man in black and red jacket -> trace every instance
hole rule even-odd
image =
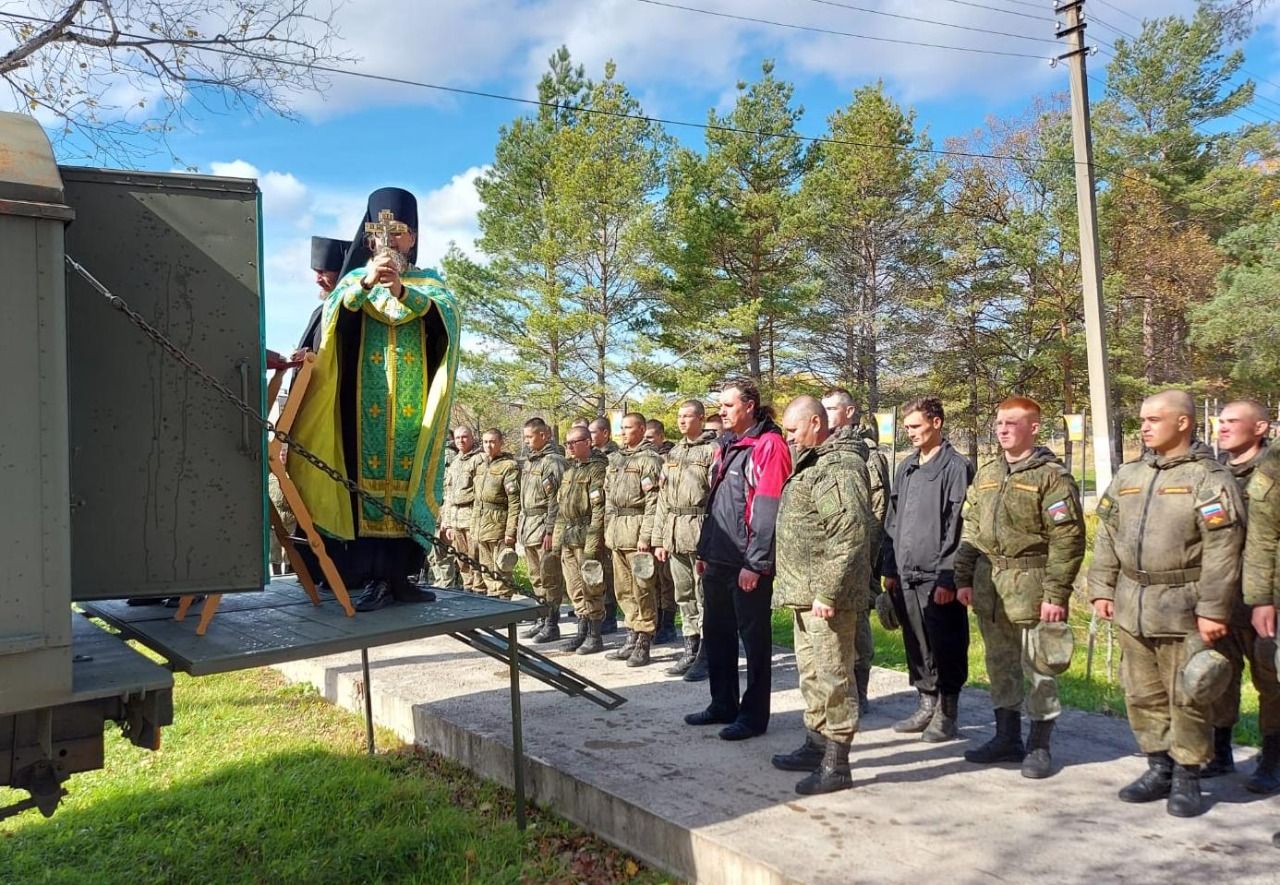
[[[684,717],[689,725],[725,724],[718,735],[725,740],[742,740],[765,733],[770,714],[772,638],[771,615],[776,520],[782,488],[791,472],[791,453],[767,406],[762,405],[758,387],[746,378],[727,381],[720,394],[720,413],[724,426],[712,464],[710,494],[697,552],[704,593],[703,642],[708,668],[711,703],[705,710]],[[746,690],[739,696],[737,649],[740,636],[747,660]]]

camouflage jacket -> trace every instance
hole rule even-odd
[[[797,450],[792,471],[783,488],[777,519],[773,600],[774,607],[809,608],[816,599],[834,608],[864,610],[869,606],[870,546],[877,529],[871,508],[867,464],[852,450],[847,441],[831,437],[815,448]]]
[[[611,550],[635,550],[642,540],[648,544],[652,538],[662,460],[649,443],[643,441],[633,449],[622,448],[609,458],[606,482],[606,543]]]
[[[1204,453],[1194,451],[1176,457],[1150,455],[1122,466],[1098,503],[1099,526],[1088,581],[1089,598],[1114,600],[1114,623],[1132,635],[1148,637],[1180,637],[1196,631],[1196,616],[1225,622],[1230,619],[1240,577],[1240,556],[1244,541],[1244,516],[1241,496],[1231,473]]]
[[[652,545],[677,553],[696,553],[710,488],[710,469],[714,454],[714,435],[706,431],[696,440],[681,438],[666,455],[663,461],[653,528]]]
[[[1256,466],[1248,483],[1248,529],[1243,560],[1243,598],[1246,605],[1275,605],[1280,598],[1280,472],[1280,446],[1269,446],[1255,462]]]
[[[609,440],[603,447],[593,447],[593,453],[597,453],[603,455],[610,463],[620,450],[618,446],[613,440]]]
[[[520,520],[517,539],[526,547],[540,545],[544,536],[553,534],[557,512],[557,499],[565,468],[565,460],[549,443],[538,452],[530,452],[522,467],[520,490]]]
[[[473,508],[472,532],[474,540],[492,542],[516,537],[517,525],[520,513],[520,470],[514,457],[505,451],[492,459],[484,457],[475,472],[475,490],[476,502]]]
[[[558,552],[563,546],[582,548],[584,557],[598,560],[603,554],[605,514],[605,500],[604,487],[608,460],[604,455],[594,452],[586,462],[569,461],[558,495],[558,504],[553,543],[553,549]]]
[[[980,468],[968,491],[965,505],[962,543],[956,559],[955,576],[957,587],[973,587],[976,560],[984,553],[992,563],[993,582],[1010,620],[1017,625],[1039,622],[1041,602],[1067,605],[1085,553],[1084,521],[1078,489],[1068,470],[1051,450],[1039,446],[1021,461],[1011,465],[1002,454]]]
[[[888,463],[884,456],[877,451],[873,451],[866,438],[860,434],[856,428],[846,427],[833,432],[831,437],[837,446],[856,455],[866,466],[871,511],[875,522],[874,531],[870,537],[872,556],[871,562],[873,570],[876,568],[879,548],[883,537],[884,521],[887,516],[889,500]],[[879,471],[883,466],[883,474]]]
[[[455,455],[445,471],[444,480],[443,503],[440,521],[441,527],[469,530],[472,522],[472,509],[475,499],[474,483],[477,468],[484,456],[478,447],[467,453]]]

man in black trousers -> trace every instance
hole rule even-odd
[[[896,732],[921,734],[924,741],[941,742],[957,737],[958,697],[968,675],[968,624],[966,608],[956,599],[954,560],[961,542],[962,511],[974,467],[941,435],[945,416],[941,400],[929,395],[903,405],[903,426],[916,450],[896,468],[882,550],[881,571],[903,629],[911,683],[920,694],[916,713],[892,726]]]
[[[774,573],[774,535],[782,488],[791,472],[791,453],[768,407],[762,405],[759,390],[749,379],[739,378],[726,382],[720,394],[720,410],[725,432],[717,439],[704,522],[701,529],[695,567],[702,576],[704,594],[703,639],[712,701],[705,710],[685,716],[688,725],[724,724],[718,735],[725,740],[743,740],[765,733],[770,715],[772,646],[771,601]],[[746,690],[739,697],[738,638],[742,639],[747,665]]]

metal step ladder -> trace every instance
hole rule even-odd
[[[586,678],[543,655],[517,643],[516,648],[517,664],[521,672],[550,686],[567,695],[586,699],[608,710],[615,709],[627,701],[624,697]],[[492,628],[478,628],[470,630],[454,632],[449,635],[472,648],[507,664],[509,640],[503,632]]]

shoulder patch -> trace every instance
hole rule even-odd
[[[1234,520],[1228,507],[1219,499],[1215,499],[1199,505],[1198,509],[1200,516],[1206,527],[1211,530],[1224,528],[1233,524]]]
[[[1065,500],[1059,500],[1049,505],[1046,509],[1046,513],[1054,524],[1061,524],[1069,521],[1071,517],[1070,508]]]
[[[1107,518],[1113,512],[1116,503],[1109,493],[1104,493],[1099,500],[1097,506],[1096,511],[1099,518]]]
[[[643,492],[647,494],[654,489],[655,485],[653,478],[646,475],[642,477],[640,485]]]

